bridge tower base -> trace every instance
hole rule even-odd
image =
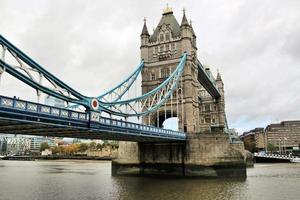
[[[231,177],[246,178],[246,166],[244,156],[243,144],[233,144],[229,143],[229,137],[224,134],[194,134],[188,136],[188,140],[184,143],[168,142],[162,143],[120,142],[118,157],[112,161],[112,175],[115,176],[123,175],[152,176],[176,176],[199,177]]]

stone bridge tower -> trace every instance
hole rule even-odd
[[[142,92],[143,94],[158,86],[177,66],[183,53],[187,51],[187,59],[183,74],[177,89],[170,100],[156,112],[143,118],[143,123],[161,127],[165,119],[172,117],[179,117],[179,129],[187,133],[187,140],[183,142],[119,142],[118,158],[112,161],[112,175],[164,175],[187,176],[218,176],[245,177],[246,173],[245,164],[243,156],[243,144],[231,143],[228,135],[224,130],[227,126],[224,108],[224,87],[222,79],[219,72],[215,80],[209,68],[205,68],[206,72],[216,85],[221,95],[216,99],[212,98],[200,83],[199,70],[204,70],[197,67],[202,64],[197,60],[197,49],[196,36],[193,29],[192,24],[188,22],[184,12],[180,26],[175,18],[171,9],[168,6],[164,11],[160,21],[152,35],[149,34],[145,20],[141,35],[141,58],[144,59],[145,65],[142,75]]]
[[[225,121],[224,100],[224,92],[222,79],[219,72],[216,80],[208,68],[205,68],[207,72],[216,83],[222,96],[215,101],[200,84],[198,78],[198,65],[196,36],[191,23],[188,22],[184,11],[182,20],[180,26],[174,16],[171,8],[167,7],[164,11],[160,20],[152,35],[150,35],[145,20],[141,35],[141,57],[145,62],[145,67],[142,74],[142,90],[143,94],[148,92],[163,82],[176,67],[185,51],[188,55],[186,65],[179,86],[168,102],[155,113],[143,119],[143,123],[161,127],[163,123],[167,118],[174,117],[178,117],[179,120],[178,129],[187,133],[198,133],[204,131],[211,130],[211,127],[216,128],[224,128],[226,125]]]

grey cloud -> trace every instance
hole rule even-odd
[[[300,1],[292,1],[268,0],[264,1],[228,0],[203,1],[175,1],[169,2],[178,21],[181,21],[183,7],[187,7],[187,16],[193,20],[193,25],[198,41],[198,56],[203,63],[210,65],[214,72],[219,69],[225,82],[226,104],[227,116],[231,126],[237,126],[242,130],[249,127],[245,123],[260,126],[269,122],[288,119],[300,119],[300,93],[300,72],[299,63],[300,41],[299,37]],[[139,55],[140,33],[143,23],[142,19],[146,16],[149,32],[157,25],[166,2],[132,1],[75,1],[25,1],[0,1],[0,32],[50,71],[81,92],[91,96],[95,96],[113,86],[126,77],[136,66],[140,60]],[[7,88],[15,88],[16,93],[21,92],[26,98],[28,87],[19,91],[12,79],[5,76],[1,83]],[[0,89],[10,95],[15,93],[6,89]],[[241,119],[247,120],[242,126]]]

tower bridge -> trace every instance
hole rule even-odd
[[[9,74],[35,90],[37,95],[37,102],[32,102],[22,99],[8,97],[1,94],[0,99],[0,132],[8,134],[19,134],[82,138],[120,140],[118,156],[112,163],[112,175],[165,175],[188,176],[231,176],[246,177],[242,144],[231,144],[225,112],[224,86],[220,73],[215,78],[209,68],[203,66],[197,57],[197,38],[192,26],[187,20],[185,11],[180,25],[176,19],[171,8],[167,7],[164,11],[159,23],[154,32],[150,36],[145,20],[141,35],[141,62],[137,67],[135,71],[119,84],[106,92],[92,97],[84,95],[66,84],[37,63],[0,34],[1,55],[0,62],[0,75]],[[178,131],[163,129],[163,123],[167,118],[178,117]],[[63,102],[61,107],[42,104],[41,100],[45,95],[50,96]],[[135,96],[131,95],[139,75],[142,79],[142,93]],[[131,121],[135,117],[135,122]]]

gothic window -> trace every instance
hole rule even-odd
[[[208,104],[206,104],[204,108],[205,111],[210,111],[210,105]]]
[[[216,122],[215,118],[212,118],[212,123],[215,123]]]
[[[167,52],[168,50],[169,52],[170,48],[169,43],[168,45],[167,43],[165,48]]]
[[[151,74],[151,80],[155,80],[156,79],[155,74],[153,71]]]
[[[217,108],[215,104],[214,106],[214,110],[217,111]]]
[[[211,123],[211,117],[210,116],[206,116],[205,119],[205,123]]]
[[[158,52],[158,47],[156,47],[158,46],[154,47],[154,54],[157,54]]]
[[[170,35],[168,31],[165,36],[167,42],[168,41],[170,40]]]
[[[164,78],[165,77],[164,70],[165,69],[161,69],[161,78]]]
[[[171,46],[172,50],[175,50],[176,48],[176,44],[174,43],[173,42]]]
[[[160,41],[163,42],[164,40],[164,35],[162,34],[160,34]]]
[[[205,119],[201,118],[201,123],[204,124],[204,120]]]
[[[161,78],[167,78],[169,76],[169,72],[170,73],[168,68],[164,68],[166,69],[161,69]]]
[[[163,46],[160,46],[159,51],[162,52],[163,52]]]

